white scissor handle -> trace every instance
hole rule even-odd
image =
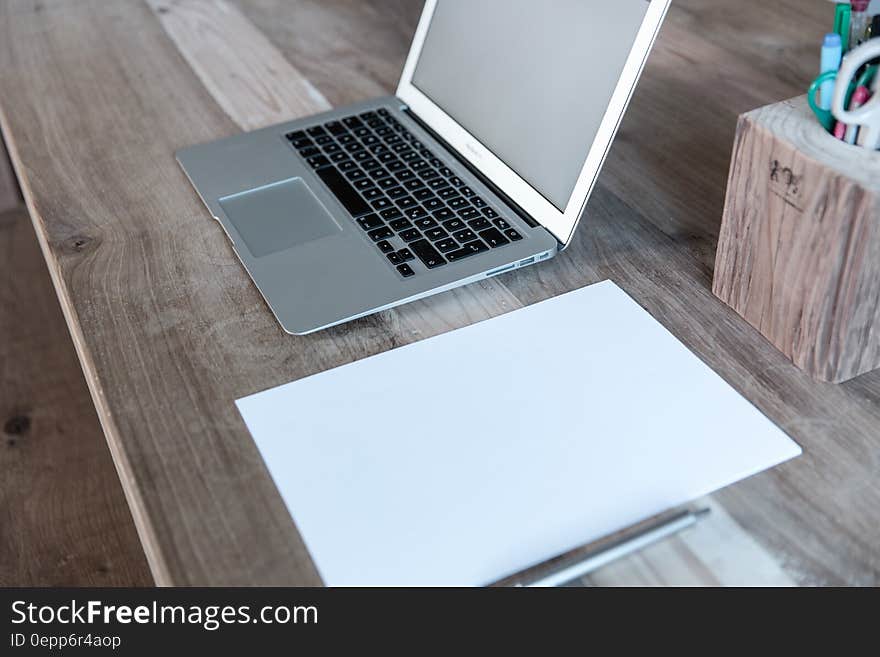
[[[859,143],[866,148],[877,150],[880,146],[880,96],[877,92],[880,85],[880,73],[875,78],[872,97],[864,106],[849,112],[844,106],[845,101],[850,84],[862,66],[880,56],[880,39],[872,39],[853,50],[844,58],[836,79],[831,110],[836,119],[844,124],[860,126]]]

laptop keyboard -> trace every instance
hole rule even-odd
[[[335,196],[401,277],[407,278],[417,274],[412,265],[416,260],[429,270],[524,239],[494,208],[471,189],[385,109],[379,109],[290,133],[285,136],[294,148]]]

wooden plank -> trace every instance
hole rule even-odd
[[[268,40],[240,11],[223,0],[147,0],[168,34],[209,92],[235,123],[246,130],[259,128],[330,109],[329,102]]]
[[[320,581],[232,402],[242,395],[342,364],[609,277],[624,289],[807,449],[805,457],[738,485],[717,497],[740,525],[771,551],[798,582],[877,583],[880,494],[873,469],[878,446],[880,378],[868,375],[837,389],[812,383],[710,293],[711,268],[733,127],[725,122],[736,115],[744,93],[758,105],[781,98],[781,80],[804,70],[793,56],[779,56],[765,32],[768,15],[757,0],[744,0],[735,11],[720,4],[692,1],[673,4],[671,32],[660,35],[672,59],[658,72],[647,74],[574,244],[554,262],[301,339],[282,334],[172,159],[175,149],[239,130],[238,105],[221,103],[208,89],[209,66],[195,73],[162,26],[148,6],[138,4],[25,0],[0,6],[0,115],[44,251],[157,581],[182,584],[300,584]],[[277,50],[334,105],[392,90],[414,25],[418,3],[264,2],[237,4],[241,14],[264,32]],[[711,80],[731,81],[707,107],[702,73],[719,71]],[[817,24],[804,12],[800,28],[808,32]],[[50,155],[43,146],[49,137],[55,146]]]
[[[26,212],[22,209],[0,215],[0,309],[0,473],[0,586],[145,586],[152,581],[128,508],[32,228]]]
[[[0,213],[2,213],[22,205],[22,200],[20,191],[8,157],[2,135],[0,135]]]

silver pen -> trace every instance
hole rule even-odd
[[[707,508],[695,511],[684,511],[664,520],[659,521],[630,536],[625,536],[609,545],[561,564],[549,573],[543,573],[532,578],[517,581],[513,586],[526,587],[555,587],[565,584],[592,572],[610,563],[644,548],[694,525],[711,511]]]

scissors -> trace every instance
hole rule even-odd
[[[821,108],[816,100],[823,83],[832,82],[839,78],[839,72],[830,71],[820,75],[810,86],[807,94],[808,104],[821,124],[829,131],[833,129],[835,122],[835,115],[832,111]],[[863,86],[868,87],[875,78],[878,70],[878,65],[873,65],[866,68],[864,72],[855,80],[850,81],[846,89],[845,105],[849,107],[852,96],[857,88]]]
[[[852,50],[844,59],[838,72],[832,100],[831,112],[836,119],[846,124],[860,126],[858,144],[873,150],[880,148],[880,96],[877,92],[880,85],[880,77],[876,76],[877,66],[871,67],[857,78],[858,72],[863,66],[880,56],[880,39],[873,39]],[[849,90],[859,86],[869,86],[873,95],[864,105],[851,111],[847,110],[852,92]],[[874,71],[867,77],[872,67]],[[869,81],[873,78],[873,84]]]

